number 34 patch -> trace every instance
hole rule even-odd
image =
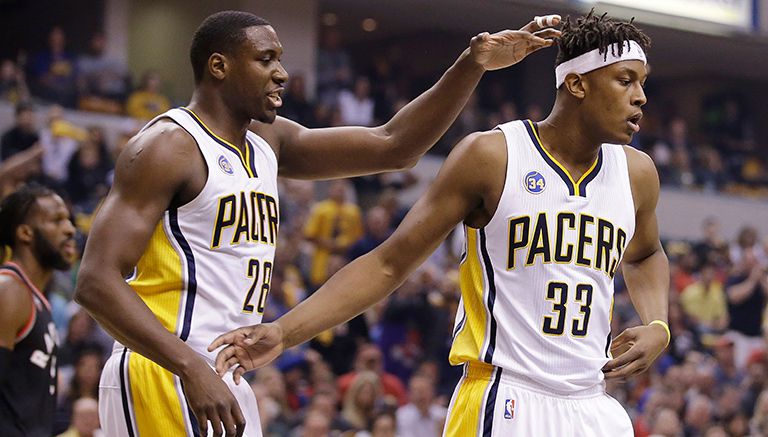
[[[526,175],[523,181],[523,184],[525,188],[529,193],[536,194],[542,193],[546,186],[546,182],[543,176],[539,172],[535,171],[529,171]]]

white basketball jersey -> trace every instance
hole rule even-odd
[[[206,163],[208,175],[203,189],[192,201],[180,207],[167,210],[158,224],[129,284],[140,296],[166,328],[177,335],[193,349],[213,362],[215,355],[207,352],[207,347],[218,335],[239,327],[260,323],[270,285],[278,226],[279,210],[277,184],[277,159],[271,147],[259,136],[249,131],[246,135],[247,148],[243,154],[233,145],[217,136],[190,110],[182,107],[171,110],[159,116],[148,125],[161,118],[169,118],[186,130],[196,141]]]
[[[466,226],[466,253],[460,266],[461,304],[457,315],[450,361],[454,365],[466,362],[485,362],[500,367],[504,372],[535,383],[557,393],[570,393],[595,386],[603,380],[601,369],[609,359],[610,326],[613,298],[613,276],[635,228],[635,213],[624,146],[603,144],[591,168],[577,182],[542,146],[534,123],[527,120],[510,122],[499,126],[506,139],[508,158],[505,185],[495,214],[484,228],[476,229]]]

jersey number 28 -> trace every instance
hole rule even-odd
[[[264,310],[270,287],[272,272],[272,262],[266,262],[260,263],[259,259],[249,259],[247,270],[247,277],[254,280],[246,296],[242,310],[245,313],[253,313],[255,309],[258,314],[262,314]],[[260,291],[256,305],[251,303],[254,293],[258,287]],[[260,278],[262,284],[259,286]]]

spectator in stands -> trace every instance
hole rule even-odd
[[[358,431],[368,429],[374,417],[375,410],[381,389],[381,382],[379,377],[375,372],[366,370],[355,373],[353,378],[349,387],[343,395],[343,407],[341,413],[342,418],[351,424]]]
[[[715,342],[714,349],[715,364],[714,371],[714,377],[716,385],[713,389],[717,390],[722,387],[723,391],[728,385],[739,386],[742,382],[745,376],[744,368],[738,368],[735,363],[734,356],[734,341],[727,336],[723,336]],[[721,394],[718,398],[719,400],[724,396]]]
[[[317,88],[320,102],[327,106],[334,106],[337,101],[338,93],[344,88],[351,84],[352,76],[351,60],[347,52],[342,48],[341,41],[341,34],[339,30],[335,28],[328,28],[323,34],[320,48],[318,52],[317,61]]]
[[[768,256],[760,243],[757,230],[751,226],[744,226],[739,230],[736,241],[730,246],[730,262],[737,266],[742,260],[745,253],[752,253],[758,263],[764,265],[768,264]]]
[[[397,427],[399,435],[429,436],[437,436],[441,435],[447,412],[447,409],[434,403],[435,381],[428,376],[416,373],[412,376],[409,382],[409,403],[397,409]]]
[[[99,430],[100,426],[98,412],[98,403],[96,399],[88,397],[83,397],[75,401],[73,405],[71,422],[72,424],[66,432],[58,435],[58,437],[97,437],[100,435]]]
[[[87,139],[87,131],[65,119],[63,108],[55,104],[48,111],[48,124],[41,132],[40,141],[44,150],[42,165],[43,173],[49,184],[60,188],[65,184],[69,176],[68,169],[69,161],[78,148],[80,142]]]
[[[291,74],[290,79],[288,82],[286,91],[283,97],[283,105],[280,110],[281,116],[292,120],[306,126],[311,126],[315,124],[313,117],[313,104],[309,100],[307,95],[306,82],[304,76],[300,74]]]
[[[14,104],[29,101],[30,95],[23,70],[16,65],[11,59],[4,59],[0,64],[0,101],[5,101]]]
[[[3,134],[0,140],[0,162],[4,161],[15,154],[30,148],[39,141],[39,136],[37,131],[35,113],[31,104],[27,103],[20,103],[16,105],[15,114],[15,122],[14,126]]]
[[[129,97],[126,104],[126,113],[128,116],[143,120],[148,120],[170,109],[171,104],[169,99],[161,93],[161,77],[159,73],[150,70],[143,75],[139,89],[133,92]]]
[[[112,113],[117,114],[123,112],[123,103],[127,97],[129,89],[129,73],[126,65],[118,59],[111,57],[106,53],[106,35],[101,32],[96,32],[91,38],[88,52],[80,56],[77,61],[79,98],[78,107],[83,110]]]
[[[653,412],[650,437],[679,437],[682,433],[682,426],[676,412],[669,408],[660,408]]]
[[[61,432],[69,428],[75,402],[83,397],[97,399],[99,391],[99,381],[104,362],[104,352],[100,347],[92,345],[79,350],[71,377],[59,394],[55,417],[55,431]],[[66,370],[62,369],[62,375],[66,380]]]
[[[76,102],[76,63],[73,55],[66,51],[66,36],[61,26],[55,26],[50,31],[47,50],[36,55],[32,58],[30,66],[30,77],[33,94],[51,102],[68,107],[74,107]]]
[[[79,148],[71,158],[68,167],[68,178],[66,182],[66,187],[70,200],[74,205],[75,212],[89,214],[94,211],[98,203],[106,194],[109,188],[108,177],[113,165],[104,142],[103,133],[99,128],[89,128],[88,133],[88,138],[80,144]]]
[[[314,244],[310,277],[311,286],[316,288],[326,280],[329,276],[328,268],[330,256],[334,254],[345,254],[352,244],[360,238],[363,232],[360,208],[355,204],[347,201],[348,183],[344,180],[334,180],[330,185],[327,199],[318,203],[313,207],[304,229],[304,235],[306,239]]]
[[[704,395],[697,395],[691,399],[686,407],[684,419],[684,432],[686,437],[694,437],[702,435],[712,422],[713,417],[712,412],[713,407],[711,399]]]
[[[733,271],[726,281],[726,292],[728,299],[728,308],[730,321],[728,335],[735,341],[735,359],[737,367],[744,368],[748,357],[754,350],[765,349],[765,343],[762,336],[762,322],[768,291],[768,273],[765,265],[759,262],[753,250],[745,250],[742,254],[739,262],[735,264]]]
[[[708,146],[703,146],[699,152],[699,157],[695,172],[696,184],[702,187],[706,192],[713,192],[722,190],[729,184],[729,176],[719,152],[714,147]]]
[[[37,143],[24,151],[16,154],[4,161],[0,161],[0,199],[13,192],[33,176],[40,173],[40,164],[44,152],[41,144]]]
[[[371,427],[371,433],[364,433],[364,437],[389,437],[404,436],[410,434],[416,436],[416,433],[400,434],[396,434],[397,425],[395,415],[391,412],[387,410],[384,410],[377,413],[374,418]]]
[[[330,437],[330,430],[331,432],[330,423],[331,423],[330,418],[322,414],[320,411],[310,410],[306,416],[300,429],[295,435],[299,437]]]
[[[715,266],[711,261],[707,261],[700,270],[698,280],[684,289],[680,297],[682,308],[699,333],[721,333],[728,327],[728,311],[723,283],[717,279]]]
[[[694,249],[701,264],[705,264],[708,262],[720,269],[724,268],[728,265],[729,259],[729,250],[727,241],[722,236],[720,222],[714,216],[709,216],[702,221],[702,239],[694,245]]]
[[[370,94],[370,83],[368,77],[360,76],[355,79],[354,85],[352,90],[344,89],[338,94],[338,106],[341,118],[340,125],[372,126],[374,122],[374,102]]]
[[[383,358],[381,350],[375,345],[371,344],[366,344],[359,347],[355,360],[354,370],[353,371],[339,377],[337,381],[340,396],[345,399],[348,391],[356,378],[360,373],[373,372],[377,377],[381,386],[381,392],[386,396],[392,397],[397,405],[404,405],[407,401],[407,392],[401,380],[392,374],[385,372],[383,365]]]
[[[389,215],[383,207],[377,206],[372,208],[366,213],[365,226],[366,230],[364,235],[354,243],[347,253],[347,260],[353,260],[371,251],[385,240],[392,232]]]

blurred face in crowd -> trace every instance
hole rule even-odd
[[[372,425],[371,434],[372,437],[395,437],[396,428],[394,416],[387,414],[382,414],[377,417]]]
[[[676,436],[680,434],[682,430],[682,426],[676,413],[672,410],[668,408],[663,408],[657,413],[653,427],[653,435],[670,436]]]
[[[64,32],[61,28],[57,26],[52,29],[49,35],[49,47],[53,53],[58,53],[63,51],[66,43],[66,38]]]
[[[75,372],[75,376],[79,382],[81,387],[95,387],[98,385],[101,372],[102,360],[100,353],[88,353],[80,357],[76,364]]]
[[[89,398],[81,398],[75,402],[73,408],[72,425],[77,431],[81,437],[92,437],[95,430],[99,429],[100,425],[98,413],[98,404],[96,400]]]
[[[329,435],[330,429],[330,422],[328,418],[317,412],[311,411],[305,418],[303,427],[302,436],[305,437],[324,437]]]
[[[418,375],[413,377],[412,376],[409,386],[409,400],[422,411],[424,412],[428,410],[434,398],[434,390],[432,382],[428,378]]]
[[[22,131],[30,133],[34,132],[36,123],[34,110],[29,109],[25,109],[18,113],[16,117],[16,121],[17,125]]]
[[[633,136],[639,129],[639,121],[642,114],[641,107],[647,102],[643,87],[647,74],[646,68],[642,61],[634,60],[628,60],[615,63],[598,69],[581,76],[583,83],[583,97],[579,106],[585,126],[590,126],[592,139],[601,143],[626,144],[630,142]]]

